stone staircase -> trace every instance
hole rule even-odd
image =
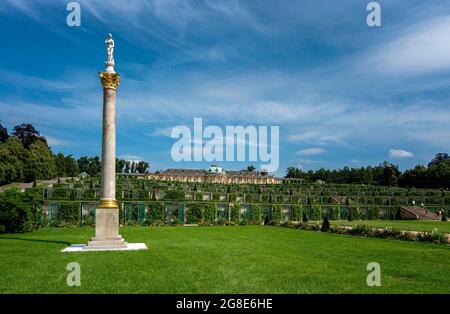
[[[417,206],[401,206],[400,209],[400,215],[402,219],[409,220],[441,220],[441,215],[437,213],[429,211],[425,208],[424,208]]]

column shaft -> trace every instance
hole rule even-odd
[[[109,88],[105,88],[103,91],[104,100],[103,101],[103,117],[102,140],[101,189],[100,199],[104,201],[115,201],[115,172],[116,150],[116,90]],[[102,204],[107,204],[110,202],[102,202]]]

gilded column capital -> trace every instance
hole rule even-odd
[[[101,82],[103,89],[112,89],[116,90],[117,88],[120,84],[120,76],[118,73],[114,73],[100,72],[100,74],[99,74]]]

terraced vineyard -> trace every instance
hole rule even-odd
[[[450,210],[450,191],[439,190],[411,189],[365,185],[351,185],[307,184],[286,183],[274,185],[233,185],[154,181],[130,176],[118,176],[117,183],[116,197],[120,205],[121,223],[138,223],[181,224],[189,222],[223,223],[231,222],[244,224],[275,219],[282,221],[291,220],[320,220],[326,215],[333,220],[347,219],[350,214],[356,219],[395,219],[400,206],[414,204],[423,204],[428,211],[433,212],[446,208]],[[78,224],[87,224],[92,223],[98,200],[100,186],[98,178],[70,179],[41,190],[45,203],[44,207],[48,215],[49,222],[65,220],[69,215],[73,221],[78,214]],[[193,220],[189,218],[190,209],[194,207],[209,213],[206,217],[199,217]]]

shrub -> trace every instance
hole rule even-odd
[[[308,218],[305,212],[303,212],[302,222],[308,222]]]
[[[71,225],[76,225],[79,223],[80,219],[80,203],[78,202],[63,202],[61,203],[60,212],[60,222],[63,223]]]
[[[188,224],[195,224],[202,223],[203,219],[203,215],[201,206],[197,203],[192,203],[188,205],[190,206],[186,212],[186,220]]]
[[[203,194],[200,192],[196,192],[195,195],[195,200],[200,201],[204,200],[203,199]]]
[[[172,200],[181,201],[185,200],[185,195],[184,191],[176,190],[167,190],[164,197],[165,200]]]
[[[158,202],[150,202],[148,207],[147,216],[147,220],[152,224],[164,223],[164,206],[162,203]]]
[[[235,224],[239,224],[240,220],[240,211],[241,209],[239,203],[235,203],[232,205],[231,214],[231,221],[235,223]]]
[[[311,212],[311,216],[310,218],[311,220],[315,220],[320,221],[322,217],[322,213],[320,208],[321,207],[317,205],[313,205],[312,208]]]
[[[340,207],[338,205],[334,205],[336,206],[333,206],[331,214],[331,219],[334,220],[340,220]]]
[[[303,213],[301,205],[298,205],[296,204],[292,206],[292,220],[297,221],[303,220],[302,219]]]
[[[368,208],[366,217],[370,220],[376,220],[380,218],[380,215],[379,208],[375,206],[372,206]]]
[[[222,226],[226,224],[226,220],[222,217],[218,219],[217,224],[217,225]]]
[[[277,224],[281,222],[281,206],[279,205],[273,205],[272,208],[272,217],[271,221],[275,224]]]
[[[212,224],[215,222],[215,212],[216,210],[214,205],[210,204],[206,204],[203,208],[203,212],[204,222],[206,222]]]
[[[261,206],[258,204],[253,204],[252,207],[252,223],[257,225],[261,224]]]
[[[359,216],[359,212],[357,207],[352,205],[348,207],[348,213],[347,217],[348,221],[358,220],[360,218]]]
[[[401,212],[400,208],[397,208],[395,214],[395,219],[397,220],[401,220]]]
[[[328,232],[330,229],[330,224],[327,216],[325,216],[324,220],[321,227],[320,231],[324,232]]]
[[[444,222],[447,221],[447,209],[443,209],[442,214],[441,222],[442,221]]]
[[[448,240],[447,236],[443,233],[439,232],[435,229],[430,233],[426,232],[417,234],[417,238],[418,240],[424,242],[442,243],[446,243],[449,241]]]
[[[42,209],[43,200],[37,190],[33,189],[27,191],[23,193],[15,189],[11,189],[4,192],[0,193],[0,233],[6,233],[27,232],[38,228],[44,224],[44,213]]]

